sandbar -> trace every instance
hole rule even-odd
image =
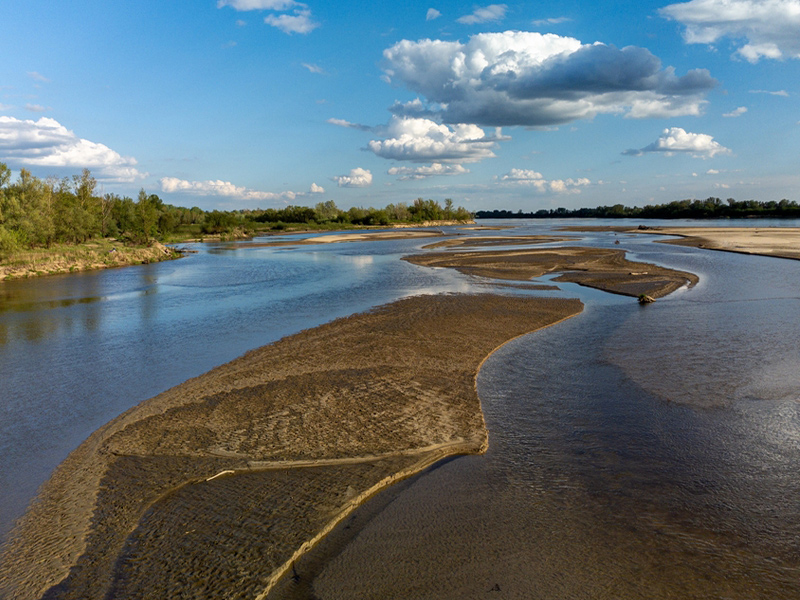
[[[583,310],[579,300],[530,298],[478,294],[412,297],[296,334],[247,354],[138,405],[95,432],[59,466],[13,532],[0,557],[0,595],[17,599],[183,598],[262,598],[280,577],[290,572],[295,560],[367,498],[391,483],[416,473],[447,456],[483,452],[487,446],[487,435],[474,380],[483,360],[506,341],[573,316]]]
[[[695,285],[698,280],[697,275],[649,264],[626,260],[624,250],[565,246],[563,247],[492,251],[458,252],[433,252],[403,257],[406,261],[423,266],[453,268],[466,274],[494,279],[524,281],[550,273],[562,273],[553,281],[567,281],[617,294],[637,297],[643,294],[656,298],[666,295],[686,285]]]
[[[634,231],[638,233],[681,236],[680,240],[666,240],[661,242],[677,245],[689,246],[713,250],[778,257],[800,260],[800,228],[780,227],[659,227],[661,228]]]
[[[261,247],[273,247],[354,242],[408,239],[434,237],[440,237],[445,235],[441,230],[429,230],[389,231],[379,231],[352,233],[345,233],[326,235],[320,235],[294,240],[284,240],[264,242],[258,242],[242,244],[248,248]]]
[[[475,248],[495,246],[508,246],[538,244],[568,241],[570,238],[545,235],[526,235],[522,236],[496,236],[464,237],[445,240],[424,246],[423,249],[431,249],[441,247],[456,247]]]
[[[794,227],[711,227],[707,226],[689,227],[655,227],[640,225],[637,229],[623,226],[586,226],[564,227],[562,231],[605,231],[634,234],[669,235],[678,236],[682,239],[672,240],[658,240],[662,243],[694,247],[705,249],[792,259],[800,259],[800,228]]]

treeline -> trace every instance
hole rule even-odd
[[[800,218],[800,206],[797,202],[785,199],[765,202],[752,200],[738,201],[729,197],[724,203],[720,198],[710,197],[704,200],[688,200],[674,201],[667,204],[648,205],[643,207],[628,207],[621,204],[571,210],[564,208],[538,210],[534,212],[512,211],[507,210],[477,211],[474,216],[479,219],[546,218],[628,218],[651,219],[704,219],[727,218]]]
[[[248,211],[248,216],[258,223],[297,223],[320,224],[361,225],[365,226],[376,225],[390,225],[396,223],[420,223],[428,221],[467,221],[472,219],[473,215],[463,207],[453,208],[453,201],[446,198],[444,207],[434,200],[425,200],[418,198],[410,206],[405,203],[391,204],[382,209],[354,207],[346,211],[339,209],[333,200],[319,203],[313,208],[291,206],[281,209],[272,209]]]
[[[149,245],[152,240],[167,241],[184,239],[209,234],[243,236],[270,229],[284,229],[290,225],[309,227],[360,225],[390,225],[394,223],[417,223],[440,220],[471,220],[472,214],[462,207],[453,208],[452,200],[446,200],[444,207],[432,200],[417,199],[410,206],[403,203],[391,204],[382,209],[356,208],[341,211],[332,200],[317,204],[315,208],[291,206],[280,209],[221,211],[179,207],[166,203],[156,195],[140,191],[136,200],[110,193],[98,194],[96,180],[87,169],[71,178],[50,178],[43,180],[22,169],[16,182],[11,183],[11,172],[5,164],[0,163],[0,261],[18,251],[33,248],[49,248],[55,244],[79,244],[98,238],[115,238],[131,245]]]
[[[50,178],[42,181],[23,168],[16,182],[10,184],[10,171],[5,164],[0,163],[0,259],[20,250],[32,248],[48,248],[56,244],[76,244],[102,237],[114,237],[134,245],[148,245],[152,239],[165,239],[182,225],[202,224],[205,219],[205,212],[196,207],[189,209],[166,204],[156,195],[140,191],[137,200],[112,194],[97,195],[97,181],[86,168],[80,175],[62,179]]]

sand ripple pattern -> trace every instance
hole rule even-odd
[[[518,298],[493,295],[415,296],[291,336],[249,353],[135,407],[94,433],[56,470],[13,533],[0,558],[0,593],[9,598],[251,598],[264,593],[290,566],[293,559],[374,492],[451,454],[482,452],[488,440],[474,379],[484,358],[507,340],[578,314],[583,306],[576,300]]]

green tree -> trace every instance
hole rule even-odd
[[[158,206],[161,200],[156,196],[147,194],[144,189],[141,189],[138,196],[135,213],[135,220],[132,238],[136,243],[144,245],[149,245],[152,238],[157,235],[157,225],[159,214]]]
[[[339,217],[341,212],[338,208],[333,200],[327,200],[329,201],[317,203],[315,207],[315,220],[320,223],[325,222],[334,221]]]

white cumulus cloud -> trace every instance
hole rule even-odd
[[[787,57],[800,59],[800,0],[692,0],[688,2],[672,4],[659,10],[663,16],[685,25],[684,39],[689,43],[711,44],[723,38],[729,38],[739,45],[737,53],[752,63],[758,62],[761,58],[778,59]]]
[[[475,24],[493,21],[498,21],[503,19],[507,10],[507,5],[503,4],[495,4],[484,7],[477,7],[472,14],[463,16],[457,19],[457,22],[464,24]]]
[[[305,34],[309,33],[321,25],[312,19],[311,11],[307,9],[294,10],[294,14],[269,15],[264,19],[265,23],[279,29],[285,33],[290,34],[296,33],[301,34]]]
[[[388,80],[402,85],[423,97],[428,104],[428,111],[447,123],[469,123],[498,126],[549,126],[592,117],[602,113],[623,114],[632,118],[696,115],[701,113],[705,94],[718,84],[705,69],[697,69],[679,77],[671,67],[663,68],[659,59],[643,48],[635,47],[618,48],[598,43],[584,44],[573,38],[535,32],[508,31],[473,35],[467,42],[435,40],[401,41],[384,51],[384,71]],[[396,114],[404,114],[402,104],[392,108]]]
[[[417,167],[392,167],[387,171],[389,175],[396,175],[401,180],[419,180],[434,176],[455,175],[459,175],[471,172],[460,164],[450,164],[448,165],[434,162],[430,165],[425,165]]]
[[[325,193],[325,189],[321,186],[320,186],[315,183],[311,183],[310,193],[314,194],[318,194]]]
[[[420,162],[475,162],[495,156],[492,150],[496,145],[496,138],[488,137],[482,128],[471,124],[457,124],[452,127],[437,123],[429,119],[400,117],[394,116],[390,122],[386,139],[369,141],[368,148],[377,155],[389,159]]]
[[[543,193],[548,192],[562,194],[578,194],[582,191],[579,188],[591,185],[591,181],[587,178],[581,178],[575,179],[569,178],[565,180],[558,179],[554,180],[548,180],[539,172],[532,170],[513,168],[507,173],[497,178],[497,181],[502,184],[522,185],[532,187],[538,191]]]
[[[426,21],[429,21],[434,20],[440,17],[441,16],[441,12],[434,8],[429,8],[426,14]]]
[[[289,191],[277,193],[254,190],[225,181],[220,180],[190,181],[172,177],[165,177],[160,179],[161,188],[164,193],[182,193],[200,196],[217,196],[246,201],[290,201],[305,194]],[[315,183],[311,185],[313,191]]]
[[[43,117],[37,120],[19,120],[12,117],[0,116],[0,160],[14,167],[89,168],[98,179],[109,181],[130,182],[146,177],[147,173],[141,173],[135,168],[137,161],[131,157],[125,157],[105,145],[80,138],[54,119]]]
[[[718,154],[730,154],[730,150],[717,142],[709,135],[688,132],[678,127],[673,127],[664,130],[661,136],[653,143],[643,148],[636,150],[627,150],[622,154],[638,156],[648,153],[664,153],[669,156],[678,153],[690,154],[697,158],[711,158]]]
[[[336,176],[331,179],[336,182],[339,187],[352,187],[356,188],[369,187],[372,183],[373,176],[369,170],[361,168],[355,168],[350,171],[349,175]]]

